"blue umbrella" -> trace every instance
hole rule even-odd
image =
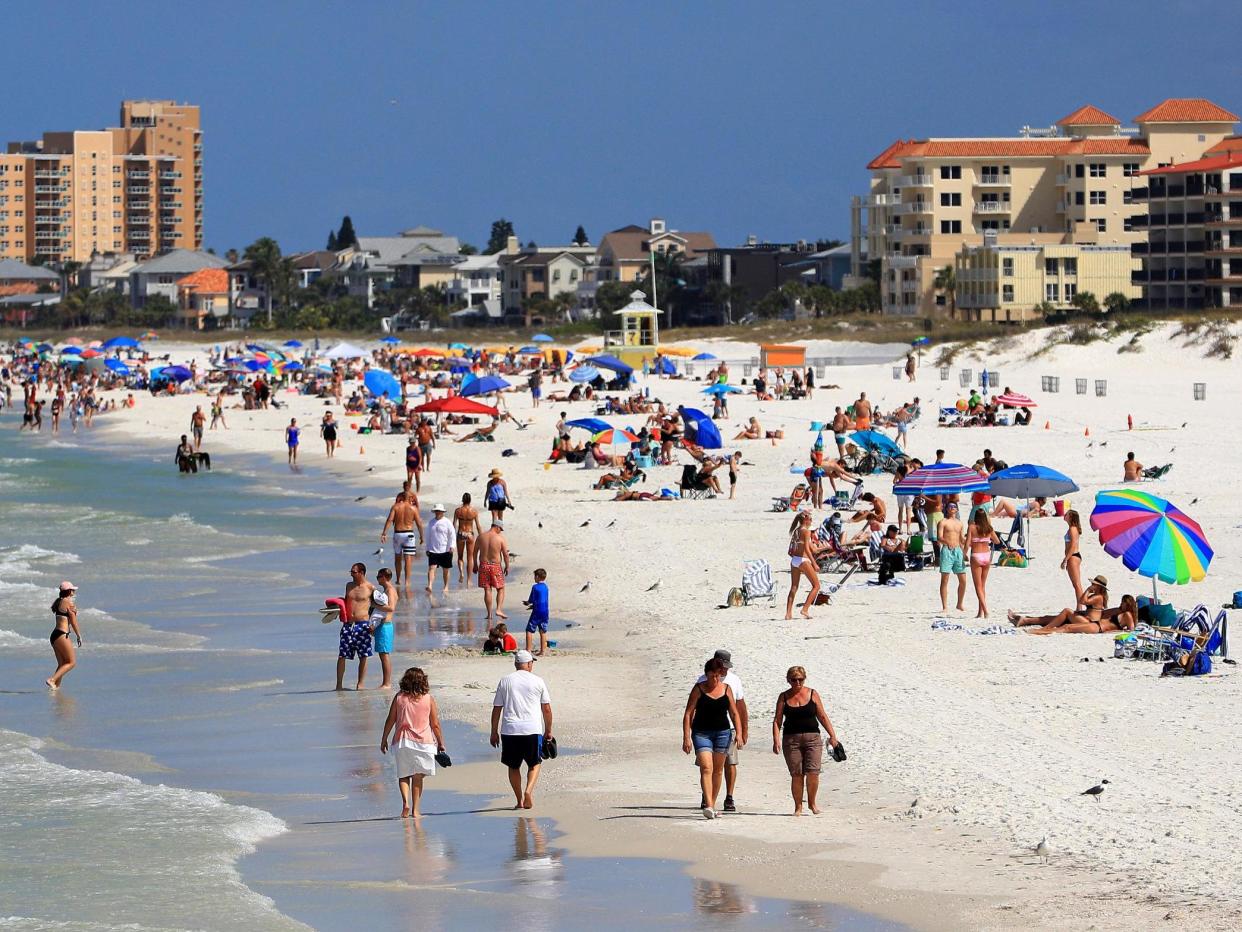
[[[111,358],[104,361],[104,365],[111,371],[122,376],[127,376],[131,374],[131,371],[125,363],[118,359]]]
[[[246,343],[246,349],[252,352],[267,352],[267,345],[256,343]]]
[[[391,373],[380,369],[370,369],[365,373],[363,381],[368,392],[377,397],[381,396],[386,392],[391,400],[398,401],[402,398],[400,384]]]
[[[302,363],[295,361],[287,362],[283,367],[283,371],[299,371],[303,369]]]
[[[592,366],[580,366],[569,374],[569,381],[574,382],[593,382],[599,378],[599,370]]]
[[[492,393],[510,387],[510,382],[498,376],[489,375],[477,378],[462,387],[459,393],[462,396],[469,396]]]
[[[719,358],[714,355],[706,352],[702,352],[694,356],[693,360],[697,361],[708,360],[713,360]]]
[[[694,443],[705,449],[719,449],[723,446],[722,439],[716,426],[708,414],[698,409],[685,407],[680,407],[679,411],[686,423],[688,434],[690,425],[694,424]]]
[[[676,368],[674,363],[667,357],[661,357],[657,362],[654,368],[657,374],[672,375],[676,374]]]
[[[401,342],[400,339],[393,336],[388,336],[381,338],[379,342],[386,344],[397,344]]]
[[[520,354],[537,354],[541,355],[543,351],[537,347],[529,345],[520,348],[517,352]]]
[[[469,350],[470,346],[467,344],[459,342],[449,344],[449,349],[460,350]]]
[[[703,389],[703,394],[714,395],[722,395],[738,393],[742,393],[742,389],[725,384],[717,383]]]
[[[532,339],[535,342],[554,342],[553,338],[546,334],[540,333],[533,336]]]
[[[585,360],[586,363],[616,372],[622,375],[628,375],[633,372],[633,368],[615,357],[611,355],[598,355],[592,356]]]
[[[292,339],[285,342],[283,346],[287,348],[300,348],[304,345],[300,340]]]
[[[990,494],[1015,498],[1030,499],[1040,497],[1052,497],[1078,491],[1079,487],[1073,480],[1061,473],[1046,466],[1031,464],[1020,464],[994,473],[989,477]]]
[[[50,352],[53,350],[53,346],[48,343],[41,343],[36,346],[36,350],[41,353],[46,352]]]
[[[613,428],[608,422],[598,418],[582,418],[568,421],[566,423],[566,428],[579,428],[586,429],[593,435],[605,430]]]
[[[159,369],[160,378],[171,380],[181,383],[192,378],[192,374],[190,370],[183,366],[170,366]]]
[[[105,349],[122,348],[135,348],[139,346],[139,341],[129,337],[119,336],[110,339],[102,343],[101,348]]]
[[[63,347],[60,351],[62,355],[66,354],[73,355],[81,355],[83,351],[80,347],[70,345]]]
[[[881,432],[870,430],[857,431],[850,435],[850,439],[859,446],[866,450],[892,456],[902,456],[903,452],[891,438]]]

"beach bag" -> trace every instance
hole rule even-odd
[[[1242,591],[1235,591],[1232,600],[1232,607],[1236,609],[1238,608],[1242,608]]]
[[[907,541],[906,554],[918,556],[923,554],[925,541],[924,537],[920,534],[912,534]]]
[[[1020,553],[1013,551],[1006,551],[1001,556],[998,562],[998,566],[1007,567],[1026,568],[1028,565],[1028,560],[1026,556]]]
[[[727,603],[728,607],[742,607],[745,603],[745,596],[743,590],[738,587],[730,588],[727,598]]]

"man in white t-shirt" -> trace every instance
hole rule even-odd
[[[436,504],[433,509],[434,518],[427,528],[426,545],[428,564],[428,572],[426,592],[431,593],[436,569],[440,568],[442,575],[442,591],[447,590],[451,570],[453,563],[453,546],[455,538],[455,530],[453,524],[446,516],[446,510],[444,504]]]
[[[492,747],[501,746],[501,761],[508,769],[510,783],[516,799],[515,809],[533,809],[533,792],[538,779],[545,743],[552,740],[552,712],[550,696],[546,683],[531,671],[535,659],[529,650],[517,650],[514,657],[515,671],[501,679],[496,690],[492,711],[490,743]],[[523,763],[528,766],[524,789],[520,770]]]
[[[714,658],[723,662],[727,669],[723,682],[731,688],[741,721],[732,723],[734,736],[726,757],[725,781],[726,785],[726,796],[723,809],[729,812],[736,812],[736,807],[733,796],[736,781],[739,752],[739,739],[743,746],[748,742],[749,717],[742,682],[733,669],[730,651],[719,649],[714,654]],[[696,682],[703,683],[707,678],[701,674]]]

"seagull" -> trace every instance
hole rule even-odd
[[[538,528],[542,529],[543,527],[541,520],[539,523],[538,521]]]
[[[373,467],[368,467],[366,470],[366,472],[373,472],[375,467],[371,466]]]
[[[373,555],[382,555],[383,553],[384,548],[380,546],[380,548],[373,552]]]
[[[479,477],[475,476],[471,481],[471,483],[475,483],[478,481]]]
[[[1171,447],[1169,452],[1172,453],[1176,449],[1175,445],[1172,447]]]
[[[1104,793],[1105,789],[1103,785],[1098,784],[1082,792],[1080,795],[1088,795],[1094,797],[1097,803],[1099,802],[1099,797]]]
[[[661,580],[658,580],[646,589],[647,592],[651,592],[657,590],[661,584]]]
[[[1188,422],[1183,422],[1181,426],[1183,428],[1185,428],[1187,426]]]
[[[1087,443],[1087,446],[1088,449],[1092,448],[1095,444],[1094,445],[1094,441]]]
[[[606,527],[606,529],[612,528],[616,523],[615,519],[609,523]]]
[[[579,593],[580,594],[584,593],[588,591],[591,585],[589,581],[580,588]]]
[[[363,496],[359,496],[354,499],[355,502],[359,502],[363,501],[366,497],[364,494]]]
[[[590,520],[589,518],[581,524],[579,526],[580,528],[584,528],[588,526],[590,524]]]
[[[1192,505],[1196,504],[1199,500],[1197,497],[1191,500],[1190,504]]]
[[[1108,441],[1104,441],[1100,443],[1101,448],[1102,447],[1106,447],[1108,445]]]
[[[1045,863],[1048,863],[1050,851],[1046,843],[1046,835],[1033,849],[1034,853],[1038,856],[1043,858]]]

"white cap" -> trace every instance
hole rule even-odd
[[[433,512],[439,512],[443,513],[447,511],[443,504],[437,504],[432,508]]]
[[[530,663],[534,662],[536,658],[533,655],[529,650],[522,649],[515,651],[514,658],[515,665]]]

